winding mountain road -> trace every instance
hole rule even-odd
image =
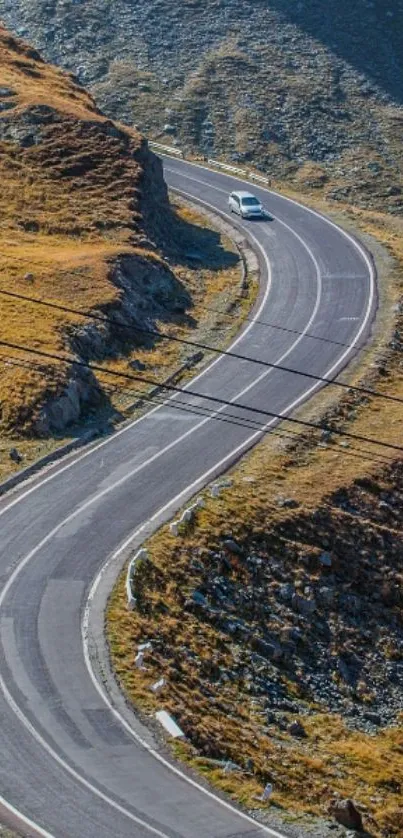
[[[140,740],[104,699],[90,667],[81,627],[89,592],[104,563],[145,523],[169,516],[188,497],[226,467],[261,436],[249,421],[267,423],[267,417],[239,408],[237,401],[257,409],[287,414],[320,388],[320,384],[300,376],[222,355],[188,386],[186,398],[194,410],[181,410],[175,397],[123,430],[36,477],[0,502],[1,587],[0,604],[0,700],[1,728],[0,790],[7,812],[23,813],[25,834],[69,838],[149,838],[257,838],[280,833],[261,826],[182,775],[169,768],[148,732]],[[261,266],[261,289],[253,320],[248,322],[236,343],[236,352],[326,377],[335,376],[354,354],[349,344],[366,342],[376,307],[376,280],[372,261],[361,245],[322,216],[274,193],[253,187],[273,217],[271,221],[245,222],[233,219],[251,240]],[[165,159],[165,172],[168,185],[226,214],[228,192],[240,186],[238,179],[178,160]],[[229,400],[232,408],[217,406],[221,420],[229,413],[243,420],[239,423],[211,419],[212,402],[204,402],[201,394]],[[269,327],[264,322],[287,327],[287,331]]]

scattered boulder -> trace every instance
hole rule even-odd
[[[292,606],[293,610],[306,617],[313,615],[316,609],[316,603],[314,599],[306,598],[299,595],[295,593],[292,597]]]
[[[324,586],[319,589],[319,595],[320,599],[324,606],[329,607],[333,605],[335,597],[335,593],[333,589],[326,586]]]
[[[278,591],[278,595],[281,600],[285,602],[290,602],[295,594],[295,588],[293,584],[289,583],[284,583],[279,586]]]
[[[23,455],[19,452],[17,448],[12,448],[9,453],[9,456],[12,461],[17,464],[21,463],[23,459]]]
[[[380,726],[381,724],[381,717],[378,713],[370,711],[369,711],[364,714],[365,719],[375,726]]]
[[[307,734],[305,729],[299,720],[295,720],[289,725],[288,730],[290,734],[294,737],[299,738],[306,738]]]
[[[226,539],[223,543],[224,548],[230,552],[235,554],[240,555],[242,554],[242,550],[240,546],[232,539],[228,538],[230,539]]]
[[[130,366],[133,370],[138,371],[142,371],[146,370],[147,366],[146,364],[138,359],[134,359],[134,360],[130,362]]]
[[[323,552],[319,557],[319,563],[324,567],[329,567],[329,569],[332,565],[332,558],[329,552]]]
[[[298,501],[292,498],[288,498],[281,497],[277,498],[277,505],[281,507],[293,509],[291,508],[298,508],[300,505]]]
[[[330,807],[330,812],[338,823],[349,829],[357,831],[362,831],[363,827],[361,815],[354,803],[351,799],[346,799],[344,800],[337,800],[332,803]]]
[[[208,604],[206,599],[204,595],[199,591],[194,591],[192,594],[192,599],[195,604],[203,607],[207,607]]]

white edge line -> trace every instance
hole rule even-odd
[[[0,510],[0,517],[38,489],[86,458],[112,442],[138,424],[151,416],[158,411],[169,406],[169,401],[176,398],[178,394],[174,392],[162,405],[158,405],[120,430],[75,458],[70,462],[59,468],[53,473],[38,481]],[[254,314],[249,324],[230,345],[226,350],[227,353],[232,351],[237,344],[246,336],[259,318],[269,296],[271,285],[271,268],[269,259],[260,243],[250,231],[246,229],[245,236],[251,238],[262,254],[267,267],[268,275],[265,293],[257,310]],[[223,354],[217,357],[204,369],[182,387],[186,390],[208,373],[217,364],[225,358],[227,354]],[[221,215],[227,215],[230,224],[232,220],[230,215],[221,212]],[[204,202],[212,210],[216,211],[215,207]]]
[[[112,712],[120,721],[122,725],[130,731],[131,735],[140,741],[145,748],[155,755],[155,758],[162,762],[179,776],[186,780],[204,793],[216,800],[226,807],[232,810],[267,833],[275,838],[283,838],[281,834],[267,828],[237,810],[229,804],[214,795],[214,793],[207,790],[189,778],[154,751],[144,742],[138,736],[127,723],[113,707],[104,693],[99,684],[92,669],[88,655],[85,638],[84,640],[84,653],[87,666],[90,676],[98,692]],[[42,745],[53,756],[57,762],[64,766],[68,772],[72,774],[84,785],[116,809],[127,815],[136,822],[144,826],[155,834],[167,838],[163,834],[138,819],[114,801],[110,799],[77,773],[63,760],[48,745],[31,725],[15,704],[4,683],[3,679],[1,679],[2,687],[11,707],[23,723],[30,729],[32,734]],[[357,336],[356,341],[361,334],[367,324],[372,307],[374,294],[375,278],[375,272],[374,267],[361,245],[349,234],[325,216],[321,215],[309,207],[305,207],[294,200],[280,195],[284,199],[310,212],[318,217],[323,221],[329,224],[348,239],[360,253],[364,259],[369,269],[371,284],[371,289],[366,314]],[[140,419],[136,420],[129,426],[123,429],[109,439],[105,441],[76,459],[71,463],[57,470],[55,474],[50,476],[39,482],[33,487],[13,501],[0,512],[2,514],[36,489],[48,482],[55,477],[100,448],[107,444],[143,419],[145,417],[140,417]],[[238,452],[249,447],[254,439],[262,435],[262,431],[259,431],[254,434],[244,443],[228,455],[224,459],[221,463],[217,464],[204,475],[184,490],[172,501],[167,504],[166,508],[168,508],[184,494],[193,490],[200,483],[208,478],[209,474],[220,468],[228,459],[232,459]],[[313,392],[320,387],[320,382],[318,382],[302,395],[290,406],[282,413],[285,414],[294,409],[301,401],[305,400]],[[46,836],[50,835],[32,823],[5,801],[4,800],[3,805],[27,823],[31,823],[42,835]],[[264,298],[259,308],[249,326],[241,334],[231,346],[235,346],[254,324],[265,302]],[[91,598],[94,594],[100,579],[107,566],[105,564],[104,567],[93,583],[87,605],[85,615],[87,614],[87,610],[90,606]],[[122,551],[128,547],[131,542],[147,524],[143,524],[141,528],[135,532],[114,555],[115,560]],[[350,347],[338,360],[326,374],[327,378],[340,365],[348,354],[350,350]],[[224,357],[221,356],[214,361],[194,379],[190,382],[188,386],[196,381]],[[16,570],[20,572],[31,556],[31,553],[19,566]],[[162,514],[165,507],[149,520],[148,524],[155,518]],[[9,588],[7,584],[0,601],[3,601],[6,594]],[[276,420],[272,420],[265,426],[266,430]],[[148,415],[161,408],[159,406],[151,411]],[[267,296],[270,284],[268,284],[265,297]],[[276,194],[271,190],[265,189],[271,194]],[[259,250],[263,250],[258,242]],[[290,227],[289,229],[300,238]],[[14,573],[9,581],[10,583],[14,576]],[[256,241],[255,237],[251,233],[252,238]],[[267,257],[265,253],[264,255],[267,263]]]
[[[159,450],[111,485],[89,498],[59,523],[24,557],[8,579],[0,594],[0,609],[15,580],[28,563],[61,529],[94,504],[109,494],[198,430],[223,411],[227,405],[220,406],[216,411],[193,426]],[[314,308],[310,318],[303,331],[293,342],[286,352],[279,358],[278,363],[285,359],[304,337],[316,315],[321,296],[321,284],[319,267],[314,256],[298,234],[295,234],[300,240],[312,258],[317,270],[317,294]],[[261,381],[273,373],[274,367],[265,370],[232,398],[229,403],[233,403],[247,393]],[[305,399],[313,390],[321,386],[323,382],[316,382],[290,406],[283,411],[283,417],[288,412],[293,409],[294,405]],[[262,435],[267,428],[276,421],[276,416],[241,445],[240,450],[248,446],[250,442]],[[266,302],[271,284],[271,267],[266,255],[261,247],[266,259],[269,275],[269,280],[262,303]],[[23,499],[23,495],[12,502],[11,506]],[[70,468],[72,464],[70,464],[56,473],[62,473],[66,468]],[[221,360],[221,355],[210,367]],[[49,478],[45,479],[40,485],[46,484]],[[223,461],[233,456],[233,451]],[[93,452],[89,451],[82,457],[87,456]],[[161,406],[147,414],[149,416]],[[169,399],[164,405],[169,406]],[[253,321],[248,328],[252,327]]]
[[[372,307],[375,290],[375,278],[376,274],[373,262],[370,259],[366,250],[359,241],[355,237],[342,227],[337,224],[327,216],[309,206],[281,193],[262,185],[258,184],[256,187],[267,193],[290,203],[315,216],[335,229],[341,234],[348,239],[364,260],[368,268],[370,275],[371,282],[370,303],[371,301],[370,309]],[[242,183],[248,183],[240,178],[223,172],[218,172],[200,163],[182,159],[180,162],[183,165],[192,166],[214,174],[238,180]],[[167,157],[174,162],[178,162],[175,158],[169,158],[169,155],[161,155],[161,157]],[[176,170],[174,174],[179,174]],[[276,221],[281,221],[277,217]]]
[[[84,453],[49,476],[39,481],[8,504],[0,512],[0,517],[32,493],[98,450],[118,437],[163,407],[169,406],[170,399],[167,399],[164,405],[159,405],[112,436]],[[105,796],[78,774],[54,752],[21,712],[15,703],[2,678],[0,676],[0,683],[7,701],[20,720],[43,747],[77,779],[100,796],[131,818],[135,817]],[[249,331],[259,317],[267,301],[271,286],[271,268],[269,259],[262,246],[251,232],[249,235],[263,255],[267,269],[267,281],[265,291],[260,305],[249,324],[231,344],[230,349],[234,348]],[[1,594],[0,601],[1,606],[13,582],[23,568],[35,554],[67,521],[64,521],[50,533],[26,557],[9,579]],[[49,834],[43,831],[40,827],[29,821],[10,804],[0,798],[4,806],[23,822],[28,823],[44,838],[53,838]],[[193,379],[187,383],[183,389],[187,389],[208,372],[226,356],[219,356]],[[137,818],[136,822],[152,830],[145,822],[140,822]],[[166,838],[163,834],[153,830],[156,835]],[[216,209],[211,205],[211,209]]]
[[[15,580],[26,565],[43,546],[50,541],[53,536],[68,522],[74,518],[98,499],[111,491],[142,468],[161,455],[170,448],[177,444],[182,440],[207,422],[211,420],[215,414],[222,411],[225,406],[222,406],[216,413],[199,423],[179,438],[171,443],[136,469],[127,476],[116,483],[112,486],[92,498],[76,510],[49,533],[42,540],[25,558],[16,569],[6,584],[0,596],[0,607],[1,607],[8,592]],[[65,764],[67,769],[70,770],[69,765],[62,760],[39,735],[25,716],[15,703],[2,678],[0,678],[0,683],[7,701],[20,720],[35,737],[39,743],[43,745],[56,760],[61,764]],[[320,273],[318,264],[313,254],[298,234],[294,233],[301,242],[311,257],[316,268],[317,276],[317,293],[316,302],[310,318],[303,333],[298,337],[284,354],[280,360],[283,360],[295,347],[302,339],[305,333],[309,328],[315,316],[320,302],[321,290]],[[266,302],[271,286],[272,277],[270,263],[267,256],[259,242],[252,236],[262,253],[266,262],[268,273],[268,282],[262,302],[253,320],[248,327],[241,333],[236,342],[238,342],[250,329],[259,315]],[[242,391],[234,397],[232,401],[240,397],[247,392],[261,380],[273,372],[273,367],[262,373]],[[240,452],[244,448],[248,447],[250,442],[262,435],[262,431],[260,430],[251,437],[239,447]],[[199,378],[216,364],[224,356],[220,356],[196,378]],[[274,838],[284,838],[280,834],[272,831],[267,833]],[[235,456],[238,451],[237,449],[225,457],[223,462]],[[87,787],[93,788],[82,776],[81,780]],[[211,792],[207,793],[214,799],[224,803]],[[267,423],[266,429],[277,420],[274,418]],[[31,493],[32,489],[17,499],[17,502],[27,495]],[[176,773],[183,778],[188,779],[177,768]],[[221,467],[221,463],[211,468],[210,472]],[[68,465],[60,470],[56,473],[60,473],[73,464]],[[75,779],[80,779],[80,775],[74,772]],[[225,802],[225,805],[230,807],[234,812],[238,811]],[[45,478],[40,485],[48,482],[49,478]],[[81,460],[85,456],[93,452],[85,452],[87,453],[78,459]],[[213,209],[215,208],[205,202],[201,202]],[[174,502],[170,501],[167,505],[167,509]],[[196,481],[196,484],[202,480],[204,476]],[[252,823],[256,824],[257,822],[250,818]],[[128,811],[126,816],[131,817],[131,815]],[[105,443],[101,443],[97,448],[101,447]],[[158,407],[148,414],[155,412]],[[193,379],[189,384],[193,383],[196,379]],[[201,788],[195,783],[196,788]],[[110,804],[114,805],[113,799]],[[14,506],[16,501],[10,505]],[[165,763],[171,767],[169,762]],[[292,232],[292,228],[287,228]],[[169,405],[169,400],[165,403]],[[187,490],[185,489],[181,496]],[[242,814],[242,817],[248,817]],[[157,515],[162,513],[160,511]],[[131,427],[136,423],[134,422]]]
[[[194,787],[255,826],[275,838],[285,838],[281,834],[263,825],[237,809],[230,804],[199,784],[163,757],[135,732],[125,719],[113,706],[97,679],[92,667],[88,644],[88,634],[91,606],[98,586],[102,577],[109,565],[128,549],[130,545],[141,533],[144,529],[164,515],[171,506],[176,507],[183,496],[192,494],[197,491],[197,487],[204,486],[213,472],[220,471],[227,461],[233,459],[245,449],[249,448],[255,439],[262,435],[263,431],[267,429],[278,420],[274,417],[265,425],[263,429],[256,432],[230,453],[172,499],[145,522],[121,545],[100,571],[94,581],[89,594],[82,622],[82,637],[84,658],[91,679],[99,695],[114,716],[133,738],[162,764]],[[286,408],[284,414],[292,411],[300,402],[305,400],[314,390],[320,387],[322,383],[318,382]]]
[[[82,622],[82,637],[84,658],[91,679],[98,693],[113,715],[135,740],[167,768],[208,796],[212,798],[231,810],[236,812],[242,817],[275,838],[284,838],[280,834],[263,825],[236,809],[232,805],[221,799],[189,777],[163,757],[144,740],[136,732],[123,717],[113,706],[98,680],[92,667],[88,644],[89,625],[91,606],[102,577],[111,563],[115,562],[120,555],[124,554],[132,542],[136,540],[143,530],[167,512],[170,506],[176,507],[181,498],[196,491],[199,485],[204,486],[209,476],[224,465],[226,461],[234,457],[244,449],[249,447],[253,440],[261,435],[260,431],[253,435],[245,442],[179,494],[136,530],[118,549],[103,567],[96,577],[90,590]],[[362,248],[349,234],[342,231],[353,243],[364,258],[369,269],[371,288],[366,313],[356,338],[359,338],[367,324],[372,309],[375,281],[375,273],[373,265]],[[319,381],[283,412],[290,412],[313,392],[321,386]],[[344,360],[350,351],[349,347],[325,375],[330,376]],[[341,228],[326,219],[338,232]],[[266,430],[276,420],[272,419],[265,427]]]
[[[104,793],[81,775],[61,757],[57,753],[38,732],[17,705],[9,691],[2,677],[0,675],[0,684],[5,696],[7,702],[19,720],[30,734],[47,753],[65,770],[77,781],[90,791],[117,811],[125,816],[138,825],[145,828],[154,835],[158,836],[158,838],[170,838],[167,834],[162,832],[127,810],[122,806]],[[47,837],[49,834],[44,831],[39,833]]]
[[[0,795],[0,806],[9,811],[11,815],[21,822],[27,827],[38,835],[42,838],[55,838],[51,834],[43,829],[20,811],[13,806]]]

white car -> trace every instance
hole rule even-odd
[[[229,197],[229,202],[228,200],[230,211],[238,214],[243,218],[259,218],[264,217],[265,212],[261,203],[257,197],[250,193],[245,191],[240,191],[238,192],[232,192]]]

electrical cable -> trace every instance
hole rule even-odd
[[[333,434],[369,444],[377,445],[381,447],[402,452],[403,446],[348,432],[333,427],[279,414],[262,408],[255,408],[247,404],[225,400],[219,397],[201,393],[193,390],[189,391],[174,385],[143,376],[138,376],[131,374],[109,369],[96,364],[91,364],[75,359],[13,343],[0,340],[0,346],[40,357],[58,361],[67,364],[127,380],[135,381],[165,390],[174,394],[182,393],[227,407],[236,407],[241,410],[302,426],[323,431],[326,430]]]
[[[330,379],[307,372],[294,369],[280,364],[267,362],[257,358],[253,358],[228,350],[222,350],[206,344],[171,335],[167,335],[155,329],[145,328],[136,325],[132,327],[111,318],[88,311],[82,311],[60,304],[8,291],[0,290],[1,295],[83,317],[112,325],[119,329],[128,330],[133,334],[138,333],[177,343],[220,355],[233,358],[291,374],[308,378],[312,380],[324,383],[367,396],[375,397],[403,404],[403,399],[389,394],[385,394],[365,387],[356,386]]]
[[[169,400],[156,394],[145,393],[140,391],[135,391],[130,388],[109,384],[102,383],[102,389],[108,393],[127,393],[141,402],[146,402],[157,405],[179,410],[195,416],[204,416],[216,421],[220,421],[247,429],[259,431],[264,435],[270,433],[294,441],[308,441],[308,437],[303,437],[300,433],[292,431],[273,428],[267,429],[260,423],[251,419],[243,420],[239,417],[229,413],[222,414],[200,405],[196,406],[189,402],[184,402],[176,398]],[[376,454],[366,449],[354,448],[353,452],[344,448],[343,455],[385,464],[394,462],[395,458],[380,454]],[[0,356],[6,364],[31,369],[43,375],[44,371],[41,365],[28,362],[21,362],[17,359],[4,356],[0,354]],[[340,446],[333,449],[340,451]]]
[[[256,318],[246,314],[243,318],[243,322],[252,322],[257,325],[295,335],[302,336],[309,339],[342,347],[360,350],[364,348],[365,344],[354,343],[348,343],[322,336],[314,335],[309,332],[305,332]],[[235,312],[231,312],[198,303],[198,307],[205,311],[217,314],[229,318],[237,316]],[[13,256],[15,260],[22,262],[32,267],[32,259],[25,259],[21,257]],[[160,304],[170,315],[172,313],[160,302]],[[13,292],[0,292],[9,294]],[[23,297],[28,300],[32,298]],[[234,303],[237,304],[239,300]]]

